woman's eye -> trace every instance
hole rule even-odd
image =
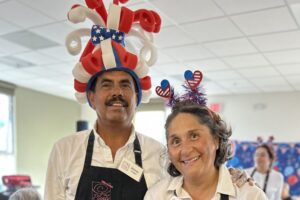
[[[199,138],[199,134],[197,133],[192,133],[191,135],[191,139],[194,140],[198,139]]]
[[[180,140],[177,138],[173,138],[175,139],[172,139],[170,143],[171,143],[172,146],[178,146],[180,144]]]

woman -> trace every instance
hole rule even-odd
[[[230,149],[230,143],[228,139],[231,135],[231,129],[227,128],[225,123],[218,115],[207,108],[191,101],[185,100],[174,105],[165,125],[167,141],[168,152],[171,162],[169,166],[168,171],[171,177],[161,181],[149,189],[144,199],[147,200],[153,199],[158,200],[183,199],[203,200],[210,199],[232,200],[235,199],[264,200],[266,197],[261,189],[257,187],[245,184],[240,188],[233,184],[228,169],[223,165],[225,161],[229,159],[231,154]]]
[[[269,200],[281,200],[282,189],[284,183],[284,179],[282,174],[272,169],[272,165],[275,159],[275,154],[273,148],[269,146],[266,144],[262,144],[256,148],[254,155],[255,166],[251,168],[246,170],[248,174],[250,174],[257,183],[263,190],[266,194]]]

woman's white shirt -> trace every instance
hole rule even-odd
[[[281,195],[283,187],[284,182],[284,178],[282,174],[274,170],[271,170],[269,176],[266,189],[266,194],[269,200],[281,200]],[[253,176],[253,178],[258,185],[263,189],[265,180],[266,178],[266,174],[263,174],[257,171],[256,171]],[[245,170],[249,175],[251,175],[254,169],[254,167],[251,168]]]
[[[251,186],[247,183],[240,188],[233,184],[230,173],[229,172],[225,165],[221,165],[219,171],[219,177],[216,192],[212,200],[219,200],[222,194],[228,195],[230,200],[266,200],[267,198],[262,190],[255,186]],[[150,188],[143,199],[146,200],[192,200],[189,194],[182,188],[183,182],[183,177],[181,176],[177,177],[173,177],[169,176],[169,177],[159,182]]]

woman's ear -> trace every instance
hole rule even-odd
[[[219,137],[216,136],[214,139],[214,142],[216,146],[216,150],[220,149],[219,148],[219,140],[220,142]]]

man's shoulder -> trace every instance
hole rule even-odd
[[[152,148],[157,148],[162,149],[166,147],[160,142],[150,137],[140,133],[136,133],[138,137],[140,143],[142,147],[144,146],[148,147],[146,146],[152,146]]]
[[[69,135],[62,138],[55,142],[55,146],[65,146],[77,144],[84,143],[84,141],[88,138],[89,134],[92,131],[90,130],[86,130],[84,131],[76,132],[75,134]]]

